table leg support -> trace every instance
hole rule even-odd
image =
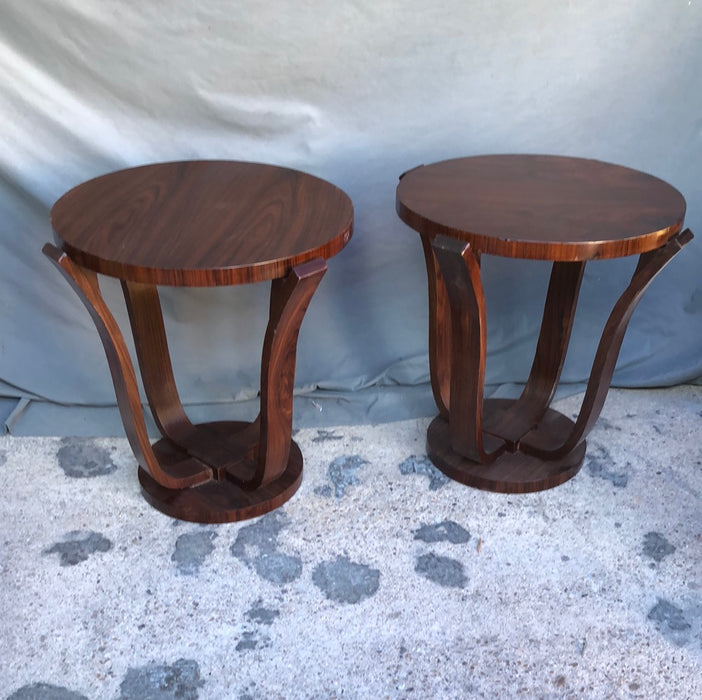
[[[573,325],[580,288],[585,268],[585,262],[553,262],[552,270],[535,354],[529,377],[520,398],[503,413],[493,413],[486,422],[485,430],[506,440],[512,451],[518,449],[520,439],[540,422],[546,413],[555,393],[565,359]]]
[[[599,416],[605,401],[627,327],[631,317],[648,286],[677,253],[694,238],[692,232],[687,229],[679,233],[658,249],[642,254],[629,284],[616,303],[605,325],[596,353],[582,405],[576,423],[565,439],[556,435],[535,430],[524,436],[521,443],[521,449],[543,459],[559,459],[573,450],[586,438]]]
[[[432,240],[426,236],[421,236],[427,272],[429,299],[429,359],[431,383],[434,399],[440,414],[448,420],[450,401],[451,361],[451,311],[446,288],[437,259],[432,246]]]
[[[284,278],[272,281],[270,315],[262,354],[260,415],[253,423],[221,422],[192,425],[185,412],[176,389],[158,292],[156,286],[126,281],[122,284],[143,383],[154,419],[163,437],[152,446],[149,442],[135,373],[122,333],[100,294],[97,275],[73,263],[68,256],[48,243],[43,249],[78,294],[94,321],[106,353],[126,434],[139,464],[139,478],[145,499],[164,513],[185,520],[210,523],[242,520],[263,514],[280,506],[294,494],[301,482],[303,461],[299,448],[292,439],[292,406],[297,340],[301,324],[314,292],[326,270],[326,262],[320,258],[297,266]]]
[[[449,237],[437,236],[433,242],[433,250],[443,278],[450,307],[451,332],[451,355],[449,429],[451,446],[454,451],[471,460],[482,463],[493,461],[505,448],[504,440],[483,433],[483,395],[487,333],[484,296],[480,276],[479,261],[469,244]]]
[[[123,337],[118,325],[103,299],[96,274],[73,263],[67,255],[51,244],[46,244],[43,249],[44,254],[52,261],[77,294],[92,318],[102,342],[107,359],[116,393],[117,403],[129,443],[142,469],[146,470],[155,482],[168,489],[183,489],[209,481],[211,474],[205,465],[187,457],[174,463],[169,471],[165,471],[151,448],[144,420],[135,372]]]
[[[272,281],[269,321],[264,341],[261,366],[261,412],[253,424],[223,422],[192,426],[183,422],[175,387],[160,389],[162,401],[157,400],[158,386],[148,392],[155,416],[161,414],[160,424],[165,424],[163,416],[176,416],[176,422],[167,425],[170,435],[155,446],[160,457],[166,461],[174,451],[183,450],[212,467],[214,481],[195,489],[173,492],[160,488],[140,472],[140,480],[146,497],[155,507],[175,517],[202,522],[220,522],[241,520],[263,514],[280,506],[294,494],[301,482],[303,461],[299,448],[292,439],[292,411],[297,339],[304,316],[313,295],[326,270],[326,262],[321,258],[294,267],[286,277]],[[157,323],[148,326],[156,329],[154,342],[137,342],[145,361],[142,370],[145,387],[157,380],[173,385],[170,363],[165,360],[167,349],[160,311],[145,314]],[[138,330],[143,313],[150,310],[143,305],[145,298],[152,307],[156,298],[150,293],[140,300],[133,324],[135,335],[144,335],[145,328]],[[138,296],[133,287],[129,291],[132,305]],[[150,360],[149,346],[158,350]]]
[[[441,414],[429,426],[426,448],[433,463],[453,479],[478,488],[509,493],[536,491],[556,486],[571,478],[579,471],[585,456],[585,438],[595,423],[603,406],[628,323],[639,301],[649,284],[678,251],[692,239],[692,233],[688,229],[675,236],[660,248],[641,255],[630,283],[615,305],[603,331],[579,416],[575,422],[548,407],[557,386],[567,350],[585,263],[554,263],[535,357],[525,389],[518,400],[482,400],[484,372],[484,311],[477,263],[471,260],[469,246],[454,239],[436,237],[433,247],[451,300],[452,325],[451,403],[448,421]],[[491,459],[476,449],[481,424],[484,431],[503,441],[507,449]],[[465,402],[469,409],[462,407],[459,392],[467,392]],[[468,381],[460,381],[458,374],[473,373]],[[457,262],[459,256],[465,260],[465,273]],[[462,432],[464,440],[456,439]],[[472,360],[465,359],[472,352]]]

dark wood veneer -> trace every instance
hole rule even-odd
[[[479,488],[504,492],[526,492],[554,487],[577,474],[585,455],[585,439],[601,412],[628,322],[645,289],[676,253],[693,238],[691,231],[682,229],[686,206],[682,194],[662,180],[628,168],[592,160],[539,155],[498,155],[457,159],[415,168],[401,176],[395,205],[402,220],[420,233],[428,275],[430,372],[434,396],[440,415],[432,422],[427,435],[428,456],[449,477]],[[521,397],[515,401],[483,399],[487,328],[480,264],[482,254],[554,261],[533,365]],[[639,261],[630,283],[614,307],[602,334],[579,415],[574,422],[550,408],[566,355],[586,261],[639,254]]]
[[[556,156],[528,155],[497,155],[455,159],[416,168],[401,179],[397,189],[397,211],[402,221],[425,236],[444,235],[466,241],[482,253],[518,258],[571,261],[611,258],[638,254],[657,248],[682,229],[686,208],[685,199],[676,189],[656,177],[631,169],[594,160]]]
[[[62,196],[51,210],[51,220],[60,247],[80,266],[120,279],[151,284],[183,286],[209,286],[248,283],[285,276],[293,266],[318,258],[326,259],[340,252],[352,237],[353,208],[344,191],[323,180],[298,171],[270,165],[224,161],[187,161],[147,165],[114,172],[85,182]]]
[[[290,498],[301,483],[303,459],[292,438],[292,401],[298,332],[311,299],[326,270],[325,259],[341,251],[352,235],[353,210],[349,198],[337,187],[305,173],[269,165],[221,161],[195,161],[149,165],[116,172],[88,181],[65,194],[52,209],[51,219],[60,248],[46,243],[44,251],[75,290],[94,321],[106,353],[126,434],[140,467],[139,478],[145,498],[159,510],[181,519],[212,523],[239,520],[267,513]],[[202,286],[238,284],[272,279],[269,318],[261,359],[261,409],[256,421],[192,424],[181,403],[173,376],[157,285]],[[121,280],[142,379],[151,411],[163,438],[151,446],[147,433],[135,371],[120,329],[100,293],[98,272]]]

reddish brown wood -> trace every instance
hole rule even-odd
[[[76,265],[63,253],[47,242],[43,248],[43,253],[52,260],[77,294],[93,319],[102,342],[115,388],[118,406],[129,442],[140,466],[149,472],[155,481],[168,488],[186,488],[209,480],[212,474],[206,466],[194,460],[183,461],[177,473],[172,474],[164,471],[152,451],[144,421],[136,378],[130,356],[118,325],[102,298],[96,274]]]
[[[553,266],[535,356],[528,380],[520,398],[504,413],[498,415],[485,426],[485,430],[506,440],[511,450],[516,450],[520,439],[540,422],[547,410],[555,393],[565,359],[574,320],[579,292],[585,268],[585,262],[562,263],[557,261]]]
[[[84,183],[64,194],[51,209],[51,221],[60,246],[79,265],[119,279],[152,284],[184,286],[208,286],[247,283],[285,276],[293,266],[319,257],[326,259],[341,251],[352,235],[353,210],[349,198],[342,190],[323,180],[301,172],[269,165],[223,161],[189,161],[148,165],[110,173]]]
[[[219,523],[239,521],[259,516],[277,508],[291,498],[299,487],[302,477],[303,459],[297,443],[291,442],[286,466],[279,478],[263,486],[254,489],[246,488],[222,475],[221,480],[213,480],[194,488],[184,489],[169,489],[162,486],[141,468],[138,474],[144,496],[151,505],[167,515],[184,520],[203,523]],[[154,451],[160,462],[171,470],[183,459],[188,460],[188,454],[165,439],[154,444]],[[221,422],[195,426],[216,440],[245,432],[250,424],[234,422]]]
[[[632,169],[588,159],[535,155],[499,155],[455,159],[416,168],[402,178],[397,189],[397,210],[402,220],[423,235],[445,235],[469,242],[479,252],[517,258],[571,261],[621,257],[656,249],[682,228],[686,207],[684,198],[675,188],[655,177]]]
[[[547,156],[507,155],[459,159],[416,168],[403,175],[397,189],[397,210],[401,218],[421,235],[428,272],[430,308],[430,361],[433,389],[440,415],[429,428],[427,450],[437,467],[463,483],[492,490],[518,492],[550,488],[575,475],[585,454],[585,438],[601,411],[629,319],[648,284],[693,235],[682,231],[686,202],[677,190],[655,177],[626,168],[590,160]],[[485,305],[479,268],[480,255],[487,253],[529,259],[546,259],[554,261],[535,358],[525,389],[518,401],[483,401],[486,330]],[[579,417],[575,423],[548,408],[558,384],[571,333],[585,261],[639,253],[639,262],[630,284],[616,304],[602,334]]]
[[[519,451],[503,453],[496,461],[485,464],[468,459],[451,448],[449,424],[442,416],[437,416],[430,425],[427,434],[427,453],[432,462],[449,477],[464,484],[480,489],[505,493],[526,493],[552,488],[575,476],[582,466],[586,447],[584,442],[562,457],[547,461]],[[554,435],[561,435],[572,429],[574,423],[553,409],[547,409],[539,428],[545,440]],[[486,420],[490,419],[493,413],[510,413],[511,400],[487,399],[484,406]]]
[[[481,463],[492,462],[505,448],[504,440],[483,433],[483,392],[487,339],[487,329],[485,315],[485,302],[480,275],[479,262],[469,244],[443,236],[434,238],[433,249],[443,277],[451,310],[451,344],[450,437],[452,449],[463,456]]]
[[[545,459],[557,459],[573,450],[587,435],[595,424],[604,404],[624,336],[630,319],[646,288],[675,255],[693,238],[692,232],[687,228],[661,248],[641,255],[631,281],[615,305],[607,321],[596,353],[586,391],[577,421],[572,430],[565,440],[563,435],[557,437],[555,444],[553,435],[538,434],[534,431],[524,436],[520,449]]]
[[[179,444],[194,429],[183,408],[175,384],[158,292],[155,286],[133,282],[123,281],[122,287],[129,316],[135,347],[146,395],[156,424],[162,435]]]
[[[421,236],[427,271],[429,298],[429,359],[431,383],[434,399],[441,415],[448,419],[450,401],[451,351],[451,332],[450,307],[444,281],[432,247],[432,242],[430,238]]]
[[[297,267],[283,280],[274,280],[271,292],[270,318],[264,342],[261,376],[261,432],[258,468],[253,478],[247,485],[253,488],[270,483],[279,477],[287,465],[291,436],[294,379],[297,339],[302,320],[313,295],[327,268],[324,260],[318,259]]]
[[[203,161],[152,165],[118,172],[85,183],[63,196],[52,209],[52,222],[64,252],[48,244],[44,248],[77,292],[93,318],[105,346],[123,423],[140,466],[139,477],[146,499],[162,511],[179,518],[204,522],[233,521],[260,515],[282,504],[299,488],[303,459],[292,438],[292,399],[298,333],[308,305],[326,269],[325,258],[338,253],[351,237],[353,212],[349,198],[335,186],[301,172],[259,164]],[[193,425],[187,416],[177,392],[156,283],[197,287],[272,279],[270,315],[262,356],[260,416],[252,423],[222,422]],[[135,374],[122,334],[100,295],[96,271],[121,279],[145,390],[157,426],[164,437],[151,448],[147,436]]]
[[[157,287],[123,280],[122,285],[131,325],[134,342],[144,387],[154,420],[161,434],[189,455],[210,467],[216,478],[223,478],[224,474],[241,482],[251,478],[252,468],[260,438],[260,420],[240,425],[234,433],[231,429],[213,434],[211,427],[193,425],[185,413],[176,388]]]

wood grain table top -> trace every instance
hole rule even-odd
[[[397,188],[396,206],[400,219],[424,236],[447,235],[469,242],[480,252],[518,258],[570,261],[618,257],[646,252],[658,248],[682,228],[686,209],[685,199],[674,187],[654,176],[624,167],[594,160],[557,156],[527,155],[494,155],[454,159],[416,168],[403,175]]]
[[[315,258],[329,258],[342,250],[352,236],[353,214],[351,200],[342,190],[321,179],[299,171],[271,165],[231,161],[188,161],[147,165],[118,171],[87,181],[63,195],[52,208],[51,221],[59,245],[77,264],[108,276],[144,283],[184,286],[209,286],[247,283],[284,276],[294,266]]]

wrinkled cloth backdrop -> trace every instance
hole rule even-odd
[[[154,161],[209,158],[263,161],[300,169],[332,181],[351,195],[356,211],[355,235],[348,247],[333,261],[302,326],[298,353],[296,422],[303,425],[389,420],[434,412],[428,382],[426,281],[419,239],[394,214],[394,192],[399,174],[416,165],[459,156],[497,152],[552,153],[601,159],[650,172],[675,185],[688,200],[687,224],[699,235],[653,283],[632,320],[613,382],[619,386],[656,386],[698,381],[702,374],[702,69],[702,9],[698,0],[576,0],[572,2],[365,0],[334,2],[131,0],[4,0],[0,6],[0,389],[2,417],[15,434],[122,434],[109,373],[95,329],[79,300],[39,251],[50,238],[49,208],[66,189],[105,172]],[[199,417],[254,412],[269,284],[233,288],[162,290],[175,371],[184,403]],[[486,382],[506,393],[527,378],[537,334],[549,269],[545,264],[485,258],[489,354]],[[603,323],[636,263],[632,259],[589,264],[563,380],[571,389],[586,380]],[[120,322],[127,320],[119,287],[107,279],[106,295]]]

